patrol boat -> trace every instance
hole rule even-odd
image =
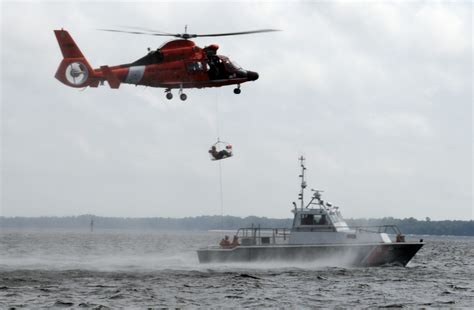
[[[236,234],[240,243],[229,244],[225,242],[220,245],[215,245],[202,248],[197,251],[200,263],[250,262],[269,261],[297,261],[318,262],[322,264],[333,265],[365,266],[396,265],[406,266],[407,264],[424,244],[423,240],[408,242],[397,226],[393,225],[388,225],[364,227],[349,227],[343,218],[338,207],[322,200],[322,191],[312,189],[313,194],[308,204],[304,203],[304,195],[307,185],[305,179],[305,159],[302,155],[299,159],[301,167],[301,189],[299,194],[300,206],[293,202],[293,208],[294,217],[291,229],[285,228],[264,228],[257,226],[239,229]]]

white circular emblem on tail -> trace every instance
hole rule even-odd
[[[73,62],[68,65],[65,70],[65,75],[68,82],[74,85],[80,85],[86,82],[88,78],[88,72],[87,68],[83,63],[79,62]]]

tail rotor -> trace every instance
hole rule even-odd
[[[84,84],[87,81],[89,73],[87,67],[83,63],[79,62],[72,62],[66,67],[65,72],[65,76],[68,82],[76,86]]]

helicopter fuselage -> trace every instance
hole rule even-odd
[[[107,82],[111,88],[119,88],[122,83],[137,85],[165,88],[167,98],[172,99],[171,89],[179,89],[182,101],[187,99],[181,89],[192,88],[219,87],[229,85],[238,85],[233,93],[240,94],[240,84],[258,79],[258,73],[251,71],[245,70],[231,61],[227,56],[217,55],[218,46],[214,44],[203,48],[196,46],[194,42],[186,39],[173,40],[166,43],[161,47],[149,53],[143,57],[131,63],[114,66],[102,66],[93,70],[67,31],[63,30],[54,30],[64,58],[54,76],[65,85],[76,88],[97,87]]]

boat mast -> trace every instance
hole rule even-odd
[[[299,176],[301,179],[301,190],[299,196],[299,198],[301,202],[301,210],[303,210],[304,206],[304,189],[305,189],[307,185],[305,179],[305,172],[306,168],[304,165],[305,158],[302,156],[301,155],[299,159],[300,161],[300,165],[302,169],[302,171],[300,175]]]

